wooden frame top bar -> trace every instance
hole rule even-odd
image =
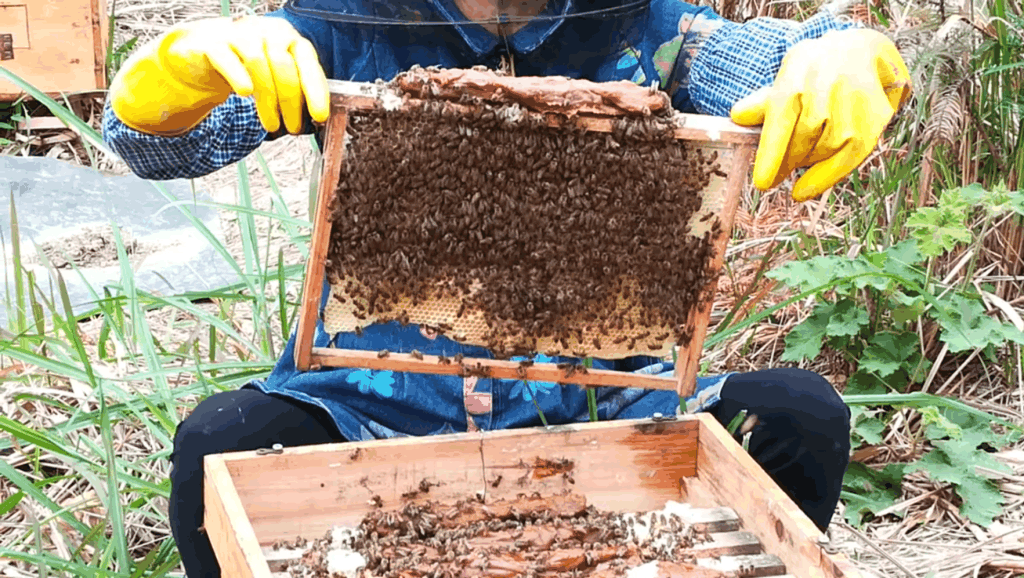
[[[734,123],[729,118],[674,112],[670,118],[677,125],[676,138],[694,141],[757,145],[760,137],[760,128],[744,127]],[[396,110],[403,107],[405,102],[421,102],[401,94],[397,89],[386,83],[365,83],[348,81],[328,80],[332,109],[371,110],[381,106],[388,110]],[[543,115],[551,127],[573,125],[599,132],[611,132],[615,118],[585,115],[569,117],[548,113]],[[450,102],[450,106],[470,109],[466,105]],[[539,115],[543,113],[525,113]]]

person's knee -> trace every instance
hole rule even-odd
[[[193,459],[234,449],[239,440],[249,437],[258,431],[265,425],[250,417],[249,407],[267,395],[255,390],[236,390],[216,393],[201,401],[187,418],[179,423],[174,440],[174,452],[180,456]]]
[[[723,395],[742,400],[751,413],[761,413],[766,415],[788,415],[814,433],[833,438],[849,435],[850,423],[850,410],[830,382],[822,376],[814,372],[797,368],[775,368],[731,376],[723,389]]]

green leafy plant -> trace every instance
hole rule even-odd
[[[796,362],[815,359],[825,347],[840,353],[854,369],[844,389],[847,396],[901,393],[924,381],[932,365],[922,350],[921,327],[930,322],[939,324],[939,338],[953,354],[978,349],[994,357],[996,349],[1009,343],[1024,344],[1024,331],[987,314],[980,294],[968,283],[962,286],[942,284],[932,276],[937,259],[954,250],[978,241],[968,223],[978,212],[982,232],[996,219],[1010,212],[1023,213],[1024,194],[997,187],[990,190],[974,185],[945,191],[935,207],[918,208],[907,217],[908,238],[887,248],[862,252],[858,256],[830,255],[787,263],[767,275],[806,293],[817,290],[813,312],[787,335],[782,360]],[[997,470],[999,465],[979,447],[997,447],[1006,440],[993,433],[990,423],[973,416],[970,425],[949,420],[946,411],[927,404],[918,408],[924,418],[928,450],[920,459],[901,469],[870,470],[859,464],[851,468],[844,483],[850,523],[861,523],[866,515],[890,506],[899,495],[899,475],[924,470],[934,481],[950,483],[963,502],[963,515],[978,523],[989,525],[1003,503],[997,488],[975,472],[975,465]],[[874,406],[853,407],[851,440],[854,446],[882,444],[887,412]]]
[[[851,463],[844,478],[842,496],[845,506],[845,517],[850,524],[859,526],[879,512],[888,511],[902,497],[902,479],[915,472],[924,472],[933,481],[951,486],[961,500],[960,511],[965,518],[987,527],[1001,513],[1005,502],[1004,496],[990,477],[991,473],[1010,472],[1009,468],[995,459],[989,452],[1020,439],[1020,429],[1012,428],[1006,433],[997,433],[987,416],[950,405],[939,407],[925,403],[917,409],[924,423],[921,442],[927,441],[931,449],[912,462],[888,464],[879,470],[858,462]],[[854,438],[872,444],[882,443],[881,435],[886,425],[884,420],[877,418],[885,410],[854,407]],[[895,514],[900,514],[899,510],[890,510]]]
[[[936,258],[975,239],[966,221],[973,209],[982,208],[985,223],[1009,211],[1020,211],[1023,194],[996,188],[990,192],[975,186],[946,191],[937,206],[918,209],[909,216],[910,238],[882,250],[866,251],[857,256],[829,255],[787,263],[767,275],[803,292],[823,288],[810,315],[787,335],[782,360],[796,362],[813,359],[826,347],[841,353],[856,369],[848,380],[845,392],[856,395],[900,391],[924,379],[932,363],[921,352],[919,333],[914,330],[927,318],[941,326],[939,337],[953,354],[977,348],[989,351],[1008,342],[1024,344],[1024,332],[987,314],[980,294],[970,289],[943,285],[931,276]]]

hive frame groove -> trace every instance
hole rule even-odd
[[[392,353],[382,359],[373,351],[313,347],[324,281],[326,260],[332,226],[329,217],[330,200],[337,188],[344,159],[343,143],[350,111],[367,111],[382,107],[391,110],[398,107],[415,106],[421,101],[401,96],[385,84],[328,81],[331,111],[324,137],[324,161],[318,186],[310,254],[307,263],[295,343],[295,365],[301,371],[318,370],[325,367],[346,367],[430,374],[464,375],[463,365],[439,363],[438,356]],[[692,309],[687,324],[694,331],[690,344],[679,349],[673,377],[665,377],[592,369],[585,372],[567,372],[551,363],[536,363],[525,369],[516,361],[470,358],[462,360],[465,367],[480,367],[491,378],[516,379],[588,386],[638,387],[648,389],[674,390],[684,399],[693,393],[710,315],[714,291],[723,262],[740,196],[759,138],[759,130],[739,126],[724,118],[701,115],[675,114],[676,138],[732,148],[731,163],[721,168],[727,173],[720,212],[721,232],[714,242],[711,280],[705,288],[701,306]],[[596,132],[611,132],[616,118],[578,114],[572,117],[547,113],[543,117],[549,127],[573,126]],[[448,103],[452,106],[470,106]]]

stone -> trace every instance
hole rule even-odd
[[[240,280],[233,266],[224,259],[173,201],[185,201],[184,208],[206,226],[222,244],[224,239],[217,210],[194,202],[211,200],[210,196],[187,180],[148,181],[135,176],[109,176],[92,169],[49,158],[0,156],[0,226],[5,254],[3,276],[6,281],[5,303],[14,304],[11,214],[12,197],[18,218],[23,266],[35,272],[38,286],[48,300],[51,293],[59,296],[52,273],[43,264],[46,259],[59,270],[67,286],[73,309],[78,315],[93,308],[94,302],[89,286],[101,297],[105,286],[120,286],[122,276],[110,224],[118,226],[125,244],[132,251],[129,256],[138,289],[156,294],[169,295],[215,290]],[[0,327],[7,327],[8,307],[0,307]],[[68,264],[74,261],[79,272]],[[39,249],[47,257],[40,260]]]

